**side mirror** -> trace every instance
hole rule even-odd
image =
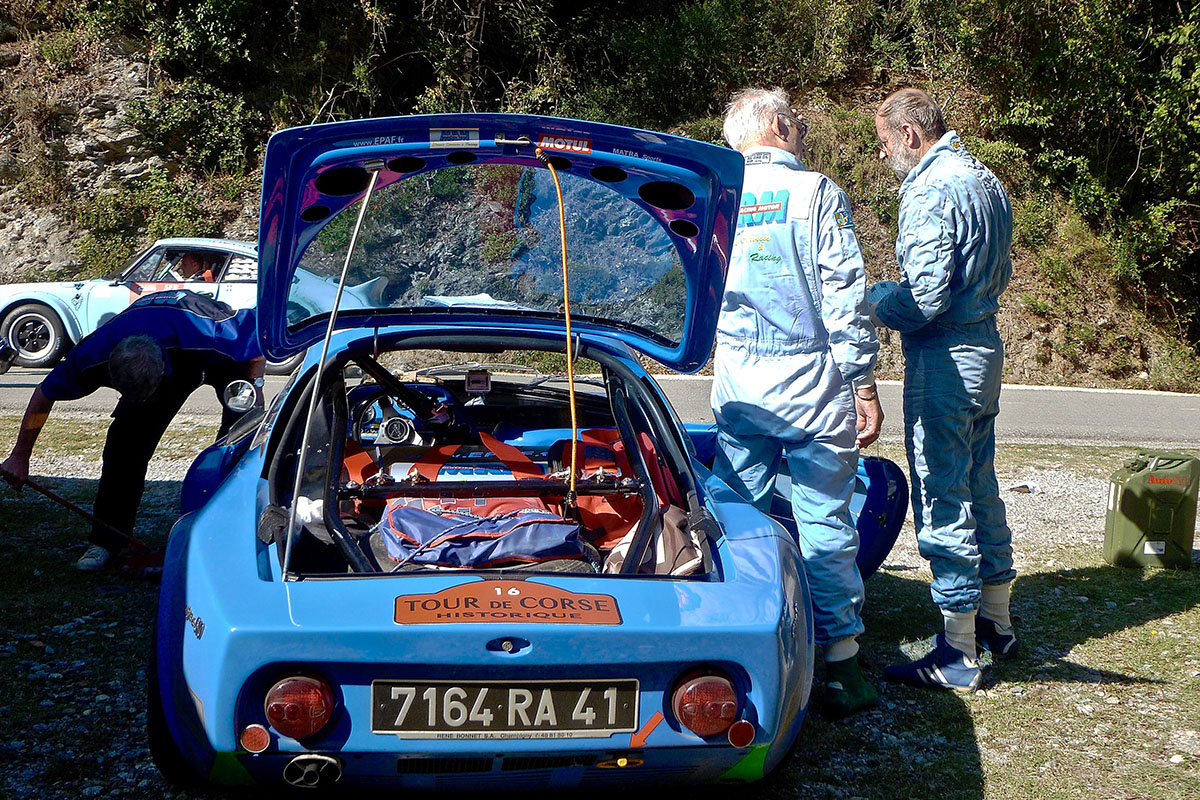
[[[222,401],[225,407],[234,412],[245,412],[254,408],[256,403],[256,393],[252,384],[248,381],[239,379],[228,384],[222,394]]]
[[[15,348],[10,345],[5,338],[0,337],[0,374],[7,373],[14,362],[18,354]]]

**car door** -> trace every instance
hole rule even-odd
[[[153,247],[134,260],[113,280],[91,281],[81,315],[85,335],[124,310],[143,291],[140,286],[154,277],[163,267],[163,261],[168,249],[164,247]]]
[[[217,298],[235,309],[253,308],[257,300],[257,281],[258,263],[255,257],[235,253],[231,255],[217,285]]]
[[[91,330],[106,322],[137,299],[158,292],[185,288],[212,297],[216,297],[219,285],[215,278],[224,271],[230,255],[222,251],[193,247],[174,246],[153,248],[113,284],[98,287],[93,293],[93,302],[89,302],[87,314]],[[187,278],[181,265],[186,256],[199,261],[200,269],[193,275]]]

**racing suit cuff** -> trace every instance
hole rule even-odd
[[[872,366],[867,372],[860,376],[853,379],[852,384],[854,390],[856,391],[860,388],[869,387],[873,387],[876,381],[874,371]]]

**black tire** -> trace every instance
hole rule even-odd
[[[157,633],[155,624],[151,637],[151,648],[147,674],[146,726],[148,745],[153,762],[168,783],[175,788],[184,789],[195,788],[204,784],[203,778],[187,760],[172,737],[164,715],[158,675]]]
[[[267,362],[265,368],[265,373],[273,375],[290,375],[298,367],[305,357],[305,352],[302,351],[282,361],[278,362]]]
[[[40,303],[27,303],[16,307],[6,315],[0,329],[6,339],[17,351],[16,365],[24,367],[49,367],[58,362],[68,348],[70,344],[59,316],[47,306]]]

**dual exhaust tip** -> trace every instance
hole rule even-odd
[[[283,777],[288,784],[298,788],[317,789],[330,787],[340,779],[342,772],[342,766],[339,760],[330,756],[315,754],[304,754],[295,757],[284,766]]]

